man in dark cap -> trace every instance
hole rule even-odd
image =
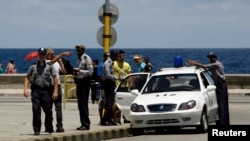
[[[74,73],[76,76],[75,82],[76,84],[76,91],[78,106],[80,118],[81,126],[76,129],[79,130],[89,130],[90,128],[90,124],[88,103],[89,95],[90,91],[91,77],[93,74],[93,68],[92,61],[90,57],[90,56],[85,53],[85,46],[80,44],[81,45],[76,45],[75,47],[77,54],[77,67],[79,67],[74,69]]]
[[[218,109],[219,121],[215,123],[217,124],[215,125],[229,125],[230,123],[229,113],[228,94],[227,84],[225,80],[224,68],[223,64],[219,61],[217,60],[217,56],[215,53],[211,52],[206,56],[210,59],[210,64],[202,64],[196,61],[191,60],[187,60],[187,64],[188,63],[195,66],[204,68],[210,71],[212,74],[213,79],[217,88],[216,87],[216,92],[218,105]]]
[[[33,110],[33,125],[34,135],[38,135],[40,134],[41,126],[41,108],[42,108],[45,114],[45,124],[46,132],[52,133],[53,131],[53,127],[52,122],[53,118],[52,111],[52,100],[56,100],[58,97],[58,91],[57,93],[58,85],[58,80],[56,76],[56,71],[54,67],[50,64],[45,62],[46,56],[46,49],[41,47],[38,51],[38,60],[36,64],[31,65],[24,79],[24,97],[28,97],[28,85],[31,80],[31,77],[33,77],[31,88],[32,112]],[[51,87],[51,78],[53,78],[54,85],[53,90]]]
[[[114,75],[114,70],[113,61],[115,61],[117,59],[118,55],[118,51],[116,50],[111,50],[110,53],[110,55],[105,62],[104,62],[102,71],[104,79],[104,91],[106,100],[105,107],[105,111],[104,116],[101,120],[101,125],[117,125],[112,120],[113,115],[112,106],[114,102],[115,98],[115,92],[114,92],[116,85],[115,86],[115,81],[123,78],[118,78],[118,77]]]

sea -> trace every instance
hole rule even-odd
[[[121,49],[125,51],[125,59],[131,66],[132,72],[136,72],[136,66],[133,60],[133,56],[136,54],[140,54],[144,57],[149,57],[151,62],[153,65],[153,70],[156,71],[162,68],[170,67],[174,67],[174,58],[179,57],[177,58],[182,58],[185,67],[189,65],[184,62],[188,59],[196,60],[204,64],[210,63],[207,57],[206,57],[209,52],[213,52],[217,55],[219,60],[224,64],[225,74],[250,74],[250,48],[110,48],[113,49]],[[2,64],[5,70],[9,60],[14,60],[16,67],[18,73],[26,73],[30,65],[36,62],[37,58],[33,59],[29,61],[26,61],[25,58],[28,54],[39,49],[34,48],[0,48],[0,64]],[[65,51],[69,51],[73,53],[70,57],[65,57],[63,58],[68,59],[73,67],[76,67],[77,54],[74,48],[55,48],[55,53],[58,54]],[[102,62],[102,57],[104,52],[103,48],[87,48],[86,53],[93,59],[99,60],[99,63]]]

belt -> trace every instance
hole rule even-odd
[[[37,85],[33,84],[33,87],[38,90],[50,90],[51,87],[47,86]]]

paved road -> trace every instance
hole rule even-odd
[[[13,141],[28,140],[32,141],[34,140],[38,141],[47,139],[48,140],[64,140],[66,139],[74,141],[81,140],[103,140],[107,139],[124,137],[129,136],[129,124],[124,124],[116,126],[100,126],[99,123],[98,105],[89,103],[89,107],[91,123],[90,131],[77,131],[76,129],[80,124],[79,118],[79,114],[76,102],[67,102],[65,111],[63,110],[64,125],[65,131],[64,133],[54,133],[50,135],[44,132],[43,131],[39,137],[33,136],[32,123],[32,112],[30,99],[22,97],[22,90],[16,90],[14,91],[9,89],[7,90],[1,90],[0,93],[0,137],[0,141]],[[250,97],[244,95],[250,90],[246,89],[242,89],[240,90],[230,90],[230,103],[250,103]],[[44,130],[44,126],[42,126],[42,131]],[[42,119],[44,119],[44,115],[42,115]]]
[[[30,99],[23,98],[17,97],[6,98],[0,97],[0,137],[0,141],[16,141],[21,140],[25,141],[30,140],[43,140],[46,138],[48,139],[53,137],[58,139],[68,138],[72,138],[78,140],[77,138],[80,138],[88,140],[98,140],[117,137],[127,136],[128,134],[126,132],[129,127],[129,124],[125,124],[114,126],[100,126],[99,123],[98,105],[89,103],[89,107],[91,123],[90,131],[77,131],[76,128],[80,126],[79,114],[76,102],[69,102],[66,104],[66,108],[63,112],[63,120],[65,131],[64,133],[54,133],[51,135],[44,132],[44,123],[41,130],[41,135],[38,137],[33,135],[32,122],[32,112]],[[42,114],[42,118],[44,121],[44,114]],[[54,128],[56,123],[54,119]],[[124,134],[120,134],[121,131]],[[55,118],[55,111],[54,116]]]
[[[194,128],[185,128],[185,130],[168,132],[168,131],[161,133],[156,133],[152,132],[148,134],[138,136],[128,137],[117,139],[109,139],[109,141],[164,141],[162,140],[171,141],[183,141],[184,138],[185,140],[186,141],[208,141],[208,135],[207,133],[203,134],[197,133]],[[230,101],[235,101],[229,103],[231,125],[242,125],[247,126],[248,130],[250,126],[250,119],[249,121],[250,113],[250,99],[248,98],[231,98]],[[223,140],[227,140],[225,138],[221,137],[217,139]],[[231,140],[237,140],[237,138],[238,137],[232,137]],[[243,141],[241,140],[238,139],[239,141]]]

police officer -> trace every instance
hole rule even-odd
[[[187,63],[200,67],[204,68],[209,70],[212,74],[213,79],[216,86],[216,92],[218,105],[218,109],[219,121],[216,122],[216,125],[226,125],[226,126],[230,124],[229,111],[228,95],[228,91],[227,84],[225,80],[224,67],[222,63],[217,59],[217,55],[215,53],[211,52],[206,56],[209,58],[210,64],[204,64],[206,65],[201,64],[196,61],[188,60]]]
[[[114,62],[117,58],[118,56],[118,51],[114,50],[111,50],[110,55],[105,62],[104,62],[102,71],[104,79],[104,91],[106,99],[105,109],[105,113],[103,118],[101,120],[101,125],[117,125],[112,120],[113,115],[112,106],[115,100],[115,93],[114,91],[116,86],[115,81],[118,80],[122,80],[122,78],[118,78],[118,77],[114,75],[114,71],[113,60]]]
[[[78,106],[80,117],[81,126],[76,129],[79,130],[89,130],[90,128],[90,122],[89,115],[88,100],[90,91],[91,77],[93,73],[93,67],[91,58],[85,52],[85,46],[80,44],[81,45],[76,45],[75,47],[77,54],[78,58],[77,60],[78,68],[74,68],[74,73],[76,76],[75,80],[76,86],[76,90]]]
[[[38,51],[38,58],[39,58],[36,64],[31,65],[24,79],[24,97],[28,97],[28,85],[31,79],[32,76],[33,78],[31,88],[32,112],[33,110],[33,125],[34,135],[40,135],[41,125],[41,108],[42,108],[45,114],[45,127],[49,133],[53,133],[53,129],[52,120],[53,120],[52,113],[52,100],[56,100],[58,97],[57,88],[58,84],[58,80],[56,76],[56,72],[53,66],[45,62],[46,54],[46,49],[41,47]],[[53,88],[51,88],[51,78],[53,79],[54,83],[55,84]],[[53,90],[53,95],[52,93]]]

